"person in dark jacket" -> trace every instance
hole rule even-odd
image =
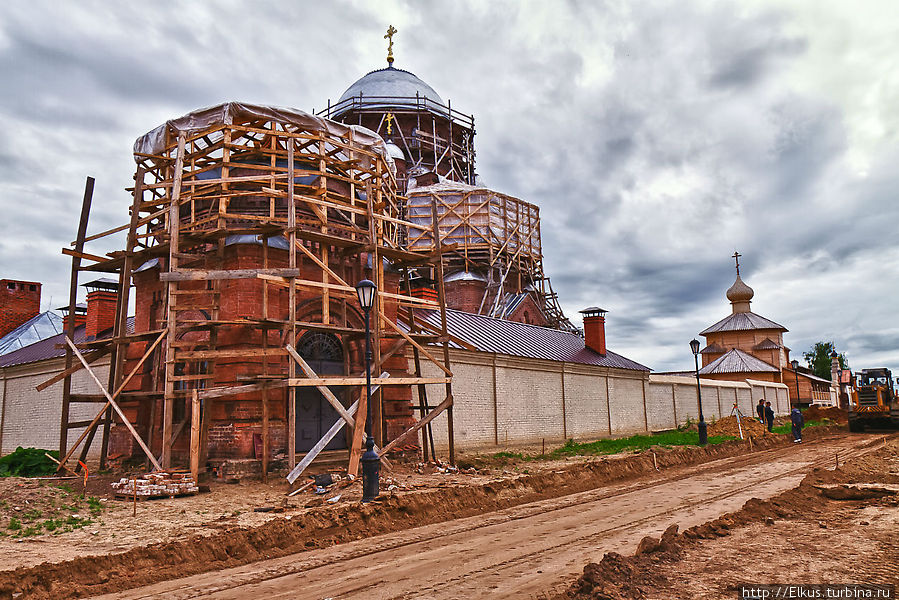
[[[794,438],[794,443],[801,443],[802,439],[802,428],[804,425],[804,418],[799,408],[794,408],[791,412],[792,433]]]
[[[764,399],[759,399],[759,402],[756,408],[757,415],[759,420],[763,425],[765,422],[765,403]]]
[[[771,406],[770,400],[765,405],[764,410],[765,420],[767,424],[767,428],[769,432],[772,432],[775,414]]]

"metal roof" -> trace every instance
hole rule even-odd
[[[699,370],[700,375],[741,373],[780,372],[777,368],[747,353],[737,349],[732,349],[725,354]]]
[[[63,329],[63,318],[50,310],[33,317],[9,332],[0,339],[0,355],[5,355],[49,337],[59,334]]]
[[[450,334],[471,344],[479,351],[562,362],[569,362],[614,368],[644,371],[651,371],[648,367],[610,351],[604,356],[585,347],[584,339],[573,333],[455,310],[447,309],[447,327]],[[422,318],[435,327],[440,327],[440,312],[420,309],[415,312],[417,318]]]
[[[700,335],[705,335],[712,333],[727,331],[739,331],[748,330],[771,329],[778,330],[784,332],[788,331],[785,327],[750,311],[751,312],[734,313],[728,316],[701,332]]]
[[[8,367],[26,364],[64,356],[66,352],[64,348],[57,348],[56,344],[65,344],[65,331],[4,355],[0,357],[0,367]],[[77,344],[85,341],[85,325],[80,325],[75,328],[73,340]],[[129,317],[127,323],[127,331],[133,332],[134,317]],[[113,329],[109,329],[98,337],[101,338],[110,337]]]
[[[411,72],[391,67],[370,72],[352,84],[341,96],[337,104],[354,97],[375,98],[382,101],[385,107],[396,105],[416,107],[416,95],[427,98],[442,105],[446,104],[434,89]]]

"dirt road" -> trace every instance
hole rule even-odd
[[[861,447],[877,436],[840,436],[716,461],[685,469],[673,470],[648,478],[478,516],[357,541],[329,548],[152,585],[106,596],[101,598],[310,598],[423,598],[538,597],[580,572],[587,561],[599,560],[606,551],[630,553],[645,535],[659,536],[666,527],[676,523],[682,528],[700,524],[737,509],[750,497],[767,498],[796,485],[811,467],[832,465],[836,452],[843,458],[865,452]]]

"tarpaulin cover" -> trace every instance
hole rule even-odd
[[[472,186],[457,182],[441,182],[430,186],[413,188],[408,194],[406,220],[422,227],[409,226],[410,248],[418,250],[433,247],[433,240],[426,230],[431,224],[431,195],[437,196],[440,200],[437,205],[438,220],[443,243],[472,244],[497,244],[513,255],[521,245],[529,248],[538,256],[541,251],[539,228],[539,210],[535,205],[501,194],[480,186]],[[463,200],[465,194],[469,195]]]
[[[231,102],[200,109],[166,122],[135,140],[134,153],[154,155],[164,152],[167,146],[167,140],[175,140],[180,133],[189,135],[209,128],[217,124],[230,125],[247,121],[261,119],[287,125],[294,125],[298,130],[311,131],[322,131],[336,137],[347,137],[349,131],[353,131],[353,139],[354,143],[383,157],[395,175],[395,166],[384,141],[378,134],[365,127],[354,125],[346,125],[316,116],[297,109],[267,106],[235,102]],[[141,156],[134,156],[137,161],[141,160]]]

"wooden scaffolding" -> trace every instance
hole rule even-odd
[[[399,185],[401,190],[406,190],[407,179],[421,173],[434,172],[451,180],[474,184],[476,178],[474,141],[475,131],[474,116],[465,114],[453,109],[450,100],[444,105],[441,101],[417,94],[413,96],[387,96],[365,95],[360,92],[358,96],[352,96],[326,108],[317,114],[346,123],[364,126],[374,131],[400,148],[407,162],[405,171],[399,174]]]
[[[539,206],[486,188],[454,183],[441,183],[435,185],[409,190],[406,205],[406,218],[416,226],[408,228],[408,246],[410,250],[425,252],[434,251],[433,230],[436,226],[443,244],[451,249],[445,255],[445,269],[451,273],[475,271],[486,277],[486,285],[478,313],[500,318],[506,317],[503,299],[505,290],[533,291],[551,327],[576,332],[576,327],[565,317],[549,279],[544,273],[540,229]],[[432,222],[432,214],[436,214],[436,222]]]
[[[365,129],[335,123],[298,111],[232,103],[195,112],[164,124],[136,141],[134,155],[137,163],[129,223],[94,235],[87,236],[93,181],[88,179],[76,242],[63,252],[72,256],[70,307],[73,312],[79,273],[87,271],[118,273],[119,289],[112,337],[73,344],[73,318],[69,323],[65,371],[42,386],[64,379],[60,444],[63,465],[83,441],[82,458],[102,426],[101,465],[106,466],[113,410],[155,467],[170,468],[179,438],[195,472],[206,462],[213,402],[236,399],[259,403],[264,475],[271,452],[270,425],[272,407],[285,402],[288,463],[296,466],[296,389],[313,386],[332,404],[352,433],[349,470],[357,470],[365,420],[366,407],[364,362],[354,348],[364,341],[354,283],[364,277],[373,280],[378,290],[371,320],[374,378],[388,361],[411,347],[416,363],[415,374],[376,378],[379,389],[390,386],[422,390],[427,384],[441,384],[446,397],[435,406],[418,402],[419,418],[402,434],[388,441],[381,393],[372,395],[376,440],[385,453],[446,411],[450,462],[455,462],[452,428],[452,381],[442,286],[436,301],[399,293],[397,271],[423,265],[442,272],[442,245],[431,226],[432,246],[425,252],[410,252],[404,245],[406,227],[392,164],[381,139]],[[315,373],[296,351],[298,337],[307,332],[324,332],[342,341],[347,372],[334,378]],[[158,268],[157,288],[151,290],[161,307],[156,313],[138,314],[130,330],[127,313],[136,269]],[[74,395],[71,388],[71,374],[102,357],[111,357],[107,385],[94,378],[101,394]],[[126,249],[100,256],[85,251],[85,243],[127,231]],[[99,402],[103,407],[92,422],[69,422],[70,403],[78,401]],[[412,308],[441,311],[443,326],[424,329],[415,323]],[[235,240],[256,244],[252,260],[230,249]],[[421,377],[420,356],[438,366],[441,377]],[[359,398],[354,403],[336,398],[333,389],[352,391]],[[86,426],[81,436],[70,446],[68,431]],[[437,358],[424,345],[442,344],[444,356]]]

